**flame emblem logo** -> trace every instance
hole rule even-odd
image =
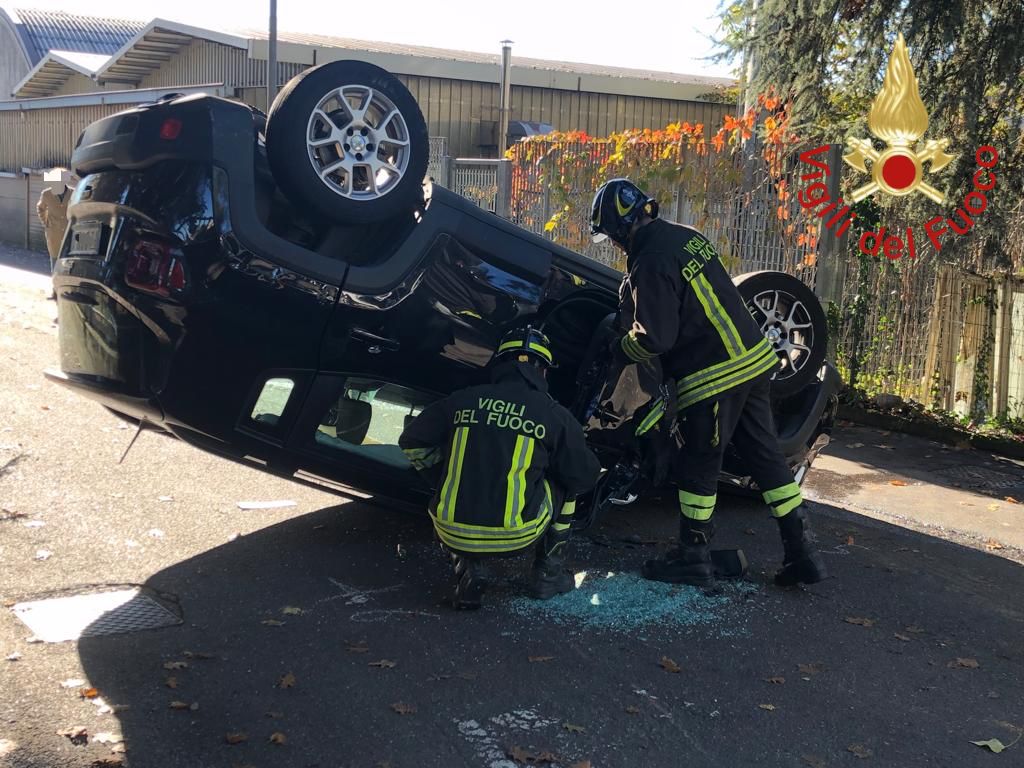
[[[940,205],[946,202],[945,194],[924,181],[925,163],[929,163],[929,174],[947,166],[956,156],[945,153],[949,139],[928,140],[920,151],[915,151],[914,146],[927,131],[929,116],[919,93],[918,84],[903,37],[900,33],[889,61],[881,90],[874,99],[868,118],[868,128],[872,135],[886,143],[887,148],[880,152],[875,149],[870,140],[851,137],[847,139],[848,152],[842,157],[848,165],[873,179],[855,190],[851,196],[852,202],[858,202],[879,191],[895,196],[903,196],[919,192]],[[866,163],[871,162],[870,171]]]

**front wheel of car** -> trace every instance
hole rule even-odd
[[[268,157],[277,184],[296,203],[308,205],[324,216],[341,224],[381,221],[414,209],[421,202],[429,152],[429,141],[425,120],[413,96],[397,78],[377,66],[359,61],[337,61],[314,67],[293,78],[279,93],[268,115],[266,139]]]
[[[810,288],[796,277],[775,271],[761,271],[739,275],[734,281],[752,316],[779,356],[781,364],[773,379],[772,389],[774,396],[785,397],[797,393],[817,377],[825,358],[827,349],[827,323],[820,301]]]

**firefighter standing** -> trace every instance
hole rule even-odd
[[[528,326],[503,337],[491,366],[491,384],[463,389],[429,406],[404,431],[398,443],[415,468],[433,475],[440,482],[429,508],[437,536],[452,556],[456,579],[455,604],[456,608],[479,608],[486,583],[485,559],[489,556],[512,555],[533,547],[536,552],[529,583],[531,595],[542,600],[573,589],[573,577],[564,569],[564,546],[568,540],[577,496],[594,487],[601,467],[585,443],[583,430],[570,413],[547,394],[546,370],[553,362],[547,337]]]
[[[710,551],[718,479],[726,447],[732,442],[778,523],[784,549],[783,567],[774,575],[777,585],[818,582],[827,576],[820,557],[809,539],[808,512],[797,484],[778,445],[770,404],[770,379],[779,363],[775,352],[753,320],[743,300],[708,240],[695,229],[658,219],[658,203],[626,179],[612,179],[598,189],[592,205],[591,228],[596,241],[609,237],[627,253],[627,272],[620,289],[620,335],[614,352],[628,362],[642,363],[659,356],[665,374],[675,380],[683,446],[675,472],[681,513],[680,546],[662,558],[645,562],[642,575],[651,580],[707,586],[715,581]]]

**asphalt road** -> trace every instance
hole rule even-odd
[[[1024,576],[1012,543],[1022,517],[1008,501],[993,512],[989,496],[949,487],[991,517],[979,520],[969,506],[947,521],[910,520],[917,507],[949,513],[920,473],[901,486],[887,478],[923,465],[921,448],[912,444],[872,449],[857,429],[839,434],[837,451],[809,481],[821,547],[834,578],[808,589],[780,590],[768,584],[781,552],[772,520],[752,502],[727,500],[720,505],[718,542],[743,546],[753,566],[748,581],[715,594],[641,582],[637,567],[675,533],[675,513],[669,505],[623,508],[571,549],[583,577],[580,590],[545,604],[522,599],[511,567],[479,613],[454,613],[444,603],[450,583],[425,519],[369,501],[347,501],[211,457],[160,435],[144,432],[122,465],[117,462],[134,432],[100,407],[43,380],[41,370],[57,362],[55,310],[44,278],[0,266],[0,655],[0,765],[64,768],[123,765],[139,768],[238,766],[557,766],[1007,766],[1024,764],[1024,740],[998,756],[969,742],[994,738],[1010,745],[1024,726]],[[136,585],[182,623],[167,628],[52,643],[38,642],[10,608],[25,601],[95,591],[102,585]],[[929,494],[913,501],[864,491],[871,471],[878,487]],[[242,500],[296,502],[279,510],[242,510]],[[949,464],[990,461],[965,450]],[[879,466],[895,451],[903,467]],[[74,739],[59,732],[78,727],[86,733]]]

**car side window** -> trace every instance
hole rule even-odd
[[[357,456],[398,469],[404,469],[412,467],[398,446],[398,439],[405,427],[436,397],[427,393],[399,385],[366,378],[348,377],[341,382],[337,398],[320,418],[315,435],[315,442],[318,448],[336,456]]]

